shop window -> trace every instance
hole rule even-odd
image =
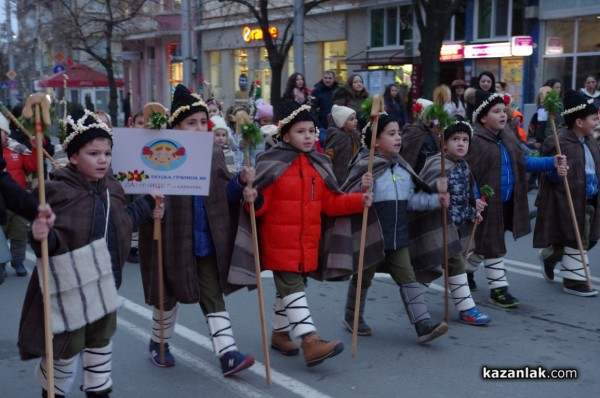
[[[513,0],[480,0],[475,3],[475,30],[477,39],[489,39],[497,37],[504,37],[509,36],[512,31],[513,15],[512,17],[513,4]]]
[[[236,91],[235,95],[236,99],[247,98],[248,94],[249,86],[251,82],[249,75],[248,56],[248,49],[238,49],[234,51],[234,75],[239,87],[236,87]]]
[[[411,5],[392,7],[371,10],[371,17],[370,38],[371,48],[399,46],[404,44],[404,40],[411,40],[413,37],[413,10]]]
[[[556,58],[546,58],[544,61],[543,76],[542,83],[552,78],[555,78],[560,80],[562,84],[563,90],[572,86],[573,72],[573,57],[558,57]]]
[[[347,72],[346,58],[347,54],[347,41],[338,41],[334,42],[325,42],[323,45],[323,70],[334,70],[337,82],[343,82],[346,80]]]
[[[599,19],[595,16],[590,16],[588,17],[582,17],[578,19],[578,45],[577,52],[581,53],[584,52],[600,52],[600,41],[598,35],[598,31]]]
[[[183,80],[183,65],[181,51],[181,43],[169,43],[167,46],[167,58],[168,66],[169,80],[174,88],[177,83],[181,83]]]
[[[210,89],[212,96],[218,99],[222,99],[222,78],[221,51],[212,51],[209,53],[210,69],[209,82],[211,86]]]
[[[573,88],[576,89],[584,87],[585,80],[588,75],[593,75],[597,77],[597,71],[600,70],[600,57],[596,56],[578,56],[576,59],[576,65],[577,71]]]
[[[545,55],[557,55],[565,53],[574,53],[574,38],[575,24],[573,19],[561,19],[559,20],[551,20],[546,23],[546,32]]]
[[[445,35],[444,40],[453,42],[458,41],[464,41],[466,37],[466,14],[464,9],[457,13],[451,18],[451,22],[450,26]]]

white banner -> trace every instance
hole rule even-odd
[[[208,196],[210,179],[213,143],[214,138],[212,132],[195,132],[163,129],[159,130],[126,128],[113,128],[113,137],[112,168],[115,176],[121,183],[127,194],[143,194],[153,192],[160,192],[166,195],[185,195]]]

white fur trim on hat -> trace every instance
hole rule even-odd
[[[260,129],[266,142],[271,146],[275,146],[277,142],[275,138],[277,134],[277,126],[276,126],[272,124],[268,124],[261,127]]]
[[[433,105],[433,102],[429,100],[422,98],[418,98],[416,102],[422,105],[423,109],[424,110],[430,106]]]
[[[214,131],[218,129],[222,129],[226,131],[228,131],[228,127],[225,121],[221,116],[215,115],[210,118],[210,119],[213,124],[212,131]]]
[[[5,116],[4,115],[0,113],[0,130],[5,131],[9,136],[10,134],[10,130],[9,123]]]
[[[334,122],[337,127],[341,129],[351,115],[357,113],[352,109],[345,106],[333,105],[331,112]]]

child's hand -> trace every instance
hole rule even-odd
[[[369,207],[372,205],[373,197],[373,193],[371,192],[365,192],[361,195],[363,195],[363,200],[364,206]]]
[[[364,192],[368,192],[366,191],[370,190],[373,185],[373,177],[371,173],[364,173],[361,179],[361,183],[362,191]]]
[[[472,222],[476,224],[482,223],[483,219],[482,215],[478,212],[475,218],[472,219]]]
[[[258,197],[258,193],[256,189],[252,188],[246,187],[243,192],[244,201],[247,203],[254,203],[257,197]]]
[[[51,211],[49,204],[44,206],[40,205],[38,208],[38,212],[36,217],[31,226],[32,234],[36,241],[42,241],[48,237],[49,232],[53,225],[55,220],[55,214]]]
[[[480,199],[477,199],[476,202],[476,206],[475,206],[478,213],[480,213],[484,211],[488,204],[484,201]]]
[[[447,191],[447,177],[440,177],[439,179],[438,177],[436,184],[437,192],[440,193],[446,193]]]
[[[566,156],[564,155],[556,155],[554,158],[554,163],[557,170],[557,174],[561,177],[565,177],[567,174],[569,167],[567,163]]]
[[[246,185],[253,182],[255,177],[255,171],[254,167],[244,166],[241,171],[239,175],[239,183],[242,185]]]
[[[155,207],[152,212],[152,218],[155,219],[162,219],[164,215],[164,203],[165,202],[161,201]]]
[[[450,199],[450,195],[446,192],[442,193],[438,193],[439,197],[439,201],[441,206],[447,208],[449,207]]]

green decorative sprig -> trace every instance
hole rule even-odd
[[[147,123],[147,127],[157,130],[161,130],[162,126],[166,124],[168,120],[168,116],[164,114],[154,111],[153,111],[150,119]]]
[[[554,90],[550,90],[544,99],[543,98],[542,104],[543,108],[550,114],[555,115],[561,112],[563,108],[563,104],[559,96],[558,92]]]
[[[423,121],[427,124],[432,123],[437,127],[444,129],[454,123],[455,119],[447,113],[443,106],[444,105],[434,104],[426,108],[424,112]]]
[[[246,122],[248,123],[243,124],[240,129],[244,142],[252,148],[254,148],[262,142],[262,134],[259,127],[255,123],[251,122]]]
[[[490,197],[494,196],[495,193],[492,187],[488,185],[484,185],[478,189],[481,195],[481,200],[483,200],[485,202],[488,197]]]
[[[360,108],[360,115],[363,119],[368,121],[371,120],[371,113],[373,98],[373,96],[368,96],[363,102]]]

